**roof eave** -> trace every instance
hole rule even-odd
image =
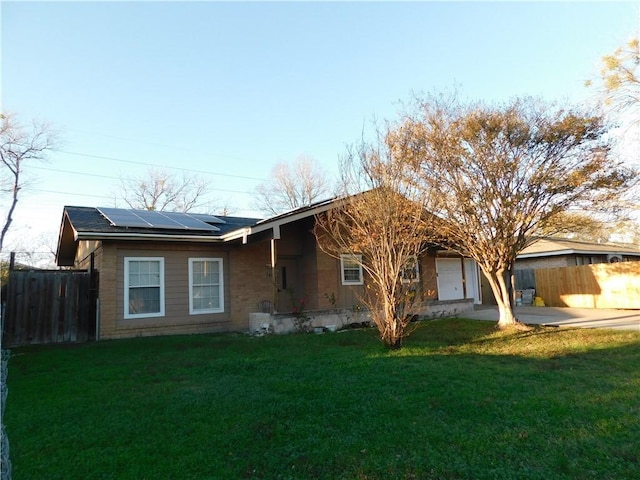
[[[222,241],[221,236],[187,235],[157,234],[148,234],[128,232],[111,232],[107,233],[103,232],[76,232],[75,240],[109,240],[113,239],[140,240],[154,240],[177,241],[188,241],[217,243]]]
[[[535,258],[552,256],[571,255],[607,255],[630,256],[640,257],[640,252],[617,251],[615,250],[606,251],[586,250],[579,250],[567,249],[563,250],[548,252],[537,252],[525,254],[521,254],[517,256],[517,259]]]
[[[59,231],[55,259],[57,266],[73,266],[75,259],[77,233],[65,209]],[[67,238],[71,235],[72,239]]]
[[[311,217],[324,212],[334,207],[335,203],[342,199],[332,199],[314,207],[303,210],[304,211],[293,212],[275,217],[272,219],[267,219],[253,226],[248,228],[250,235],[271,229],[278,230],[280,226],[310,217]]]

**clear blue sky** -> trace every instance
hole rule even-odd
[[[150,164],[177,174],[184,168],[210,181],[214,196],[235,208],[238,215],[251,216],[250,193],[278,161],[290,161],[301,154],[311,155],[333,173],[346,145],[357,140],[372,118],[394,118],[400,100],[408,99],[412,91],[444,90],[458,84],[467,97],[495,101],[525,94],[583,102],[590,94],[583,82],[597,75],[600,58],[639,32],[640,2],[492,2],[327,3],[207,2],[1,2],[1,110],[53,122],[61,132],[61,144],[48,163],[36,165],[28,172],[34,181],[19,203],[12,239],[21,248],[40,243],[35,239],[45,231],[54,245],[64,205],[113,206],[121,178],[142,177]]]

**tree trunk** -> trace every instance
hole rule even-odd
[[[19,183],[20,171],[16,170],[14,174],[14,182],[13,191],[12,202],[8,211],[5,223],[0,234],[0,252],[3,251],[4,245],[4,240],[7,233],[12,223],[13,218],[12,217],[18,201],[18,192],[20,188]]]
[[[398,318],[396,306],[392,298],[384,300],[383,308],[379,311],[372,310],[372,320],[379,330],[381,339],[387,349],[396,350],[402,348],[406,325],[401,318]]]
[[[498,328],[507,328],[516,325],[518,321],[514,314],[511,298],[509,283],[511,283],[505,274],[505,270],[498,270],[500,271],[485,272],[498,306],[499,315]]]

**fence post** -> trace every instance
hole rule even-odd
[[[89,285],[89,323],[90,327],[88,327],[89,340],[99,340],[99,318],[97,310],[98,306],[97,298],[98,294],[97,289],[97,273],[95,269],[95,252],[91,252],[90,257],[90,265],[89,272],[90,276]]]

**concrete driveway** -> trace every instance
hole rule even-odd
[[[604,328],[634,330],[640,332],[640,310],[595,309],[562,308],[552,307],[517,306],[515,310],[516,315],[520,321],[526,324],[537,324],[553,326],[591,328]],[[498,321],[498,310],[496,306],[477,306],[474,311],[461,314],[464,318]]]

